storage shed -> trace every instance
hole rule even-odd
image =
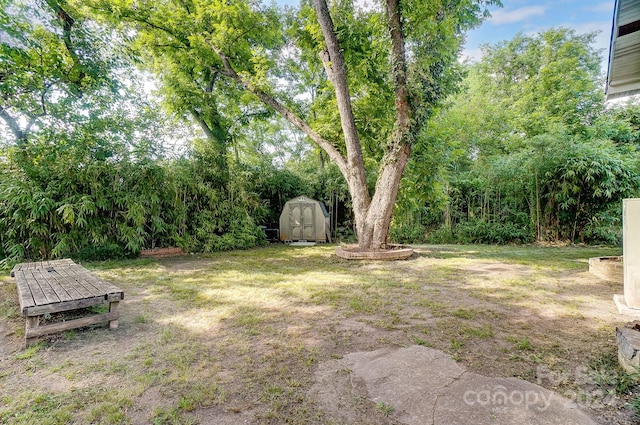
[[[280,232],[280,240],[284,242],[303,241],[323,242],[330,241],[330,224],[329,215],[323,203],[305,196],[300,196],[286,202],[281,213],[279,222]]]

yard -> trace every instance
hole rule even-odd
[[[489,376],[519,377],[558,392],[587,408],[603,423],[633,423],[633,411],[625,405],[632,400],[633,382],[616,367],[615,327],[630,320],[618,315],[611,297],[623,291],[621,285],[603,281],[588,273],[588,257],[621,254],[618,248],[510,246],[420,246],[410,260],[394,262],[352,262],[334,257],[334,246],[294,247],[275,245],[265,248],[207,255],[85,264],[88,269],[125,290],[119,328],[111,333],[103,327],[66,332],[28,349],[23,348],[24,319],[20,317],[14,280],[5,271],[0,280],[0,423],[13,424],[242,424],[396,424],[392,406],[376,404],[346,388],[340,407],[323,398],[314,383],[314,373],[322,363],[355,352],[394,346],[423,345],[444,351],[471,370]]]

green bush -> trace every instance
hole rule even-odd
[[[517,243],[515,244],[525,243],[533,242],[533,234],[528,226],[517,225],[509,222],[505,223],[490,223],[479,221],[474,222],[469,222],[458,224],[455,228],[455,239],[461,243],[501,244]]]
[[[583,239],[581,242],[593,244],[618,245],[621,245],[622,241],[622,224],[621,215],[618,208],[614,208],[611,210],[603,213],[596,217],[592,217],[591,219],[585,227],[582,234]]]
[[[433,231],[427,232],[426,242],[436,244],[442,244],[455,243],[456,241],[455,236],[451,228],[445,225],[443,225]]]
[[[249,248],[263,243],[264,235],[250,215],[260,203],[244,190],[240,183],[219,183],[215,175],[209,175],[202,169],[209,169],[207,163],[197,158],[172,161],[134,161],[126,158],[111,162],[93,158],[90,152],[75,153],[53,146],[34,143],[23,149],[18,156],[7,155],[8,161],[0,165],[0,267],[23,261],[71,256],[84,261],[114,259],[137,254],[142,248],[179,246],[190,251],[217,251]]]
[[[76,252],[70,254],[69,256],[76,261],[101,261],[115,259],[121,259],[131,257],[134,253],[128,253],[120,246],[116,244],[106,244],[104,245],[91,245],[84,247]]]
[[[411,225],[403,224],[401,225],[392,225],[389,232],[389,237],[392,242],[401,244],[422,243],[426,242],[425,235],[425,226],[418,224]]]

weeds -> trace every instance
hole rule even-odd
[[[640,385],[640,371],[630,373],[622,369],[615,354],[611,352],[603,354],[594,360],[589,365],[589,376],[597,386],[605,390],[611,389],[618,395],[629,394]]]
[[[472,320],[476,318],[477,315],[475,311],[467,309],[457,309],[451,314],[455,317]]]
[[[487,325],[480,327],[468,327],[470,326],[461,327],[458,334],[463,335],[470,336],[482,339],[487,339],[493,337],[494,333],[491,325]]]
[[[376,404],[376,408],[378,412],[385,416],[390,416],[394,410],[392,405],[388,403],[383,402],[379,402]]]
[[[523,351],[529,351],[533,350],[533,346],[532,346],[530,341],[527,336],[520,339],[519,339],[515,337],[509,337],[508,340],[513,343],[516,349]]]
[[[40,342],[38,343],[30,346],[26,348],[23,352],[16,355],[15,358],[19,360],[28,360],[33,358],[44,346],[44,342]]]

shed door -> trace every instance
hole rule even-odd
[[[315,205],[312,203],[300,203],[296,204],[290,205],[291,240],[315,240]]]

